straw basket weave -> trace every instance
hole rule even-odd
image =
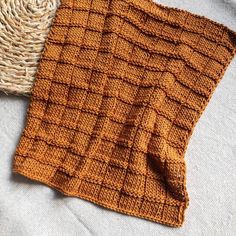
[[[33,83],[34,77],[47,34],[48,34],[55,12],[59,4],[60,0],[0,0],[0,91],[21,95],[29,95]]]

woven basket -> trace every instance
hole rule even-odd
[[[30,93],[40,56],[43,49],[44,43],[57,8],[59,4],[59,0],[0,0],[0,91],[21,95],[29,95]]]

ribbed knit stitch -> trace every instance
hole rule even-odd
[[[188,142],[196,123],[207,105],[212,94],[236,52],[236,34],[225,26],[208,19],[183,10],[165,7],[148,0],[62,0],[46,42],[33,89],[27,116],[27,123],[16,151],[13,170],[23,175],[51,186],[67,195],[80,197],[116,211],[177,227],[183,225],[184,213],[189,201],[186,189],[186,167],[184,157]]]

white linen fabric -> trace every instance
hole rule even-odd
[[[174,235],[209,236],[236,235],[236,226],[235,222],[236,216],[236,130],[236,57],[230,65],[212,97],[207,107],[196,126],[190,141],[185,158],[187,163],[187,184],[190,200],[190,204],[186,212],[184,225],[180,228],[173,228],[134,217],[121,214],[111,211],[79,198],[67,197],[44,185],[27,179],[21,176],[12,174],[12,162],[16,146],[24,126],[26,112],[29,102],[28,98],[22,98],[0,94],[0,235],[5,236],[82,236],[93,235],[112,236],[147,235],[170,236]],[[166,5],[181,8],[199,14],[226,25],[236,31],[236,0],[155,0],[159,3]]]

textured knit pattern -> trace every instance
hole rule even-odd
[[[55,14],[56,9],[59,4],[59,0],[0,0],[0,91],[20,95],[24,95],[28,96],[30,93],[41,54],[44,47],[45,40],[50,28],[51,23]]]
[[[188,205],[188,195],[186,189],[186,170],[184,156],[188,142],[194,127],[236,51],[236,34],[224,26],[207,19],[182,10],[162,6],[148,0],[63,0],[57,12],[51,30],[47,39],[33,89],[26,126],[17,149],[13,167],[14,171],[55,188],[67,195],[83,198],[116,211],[144,218],[172,226],[182,226],[185,210]]]

